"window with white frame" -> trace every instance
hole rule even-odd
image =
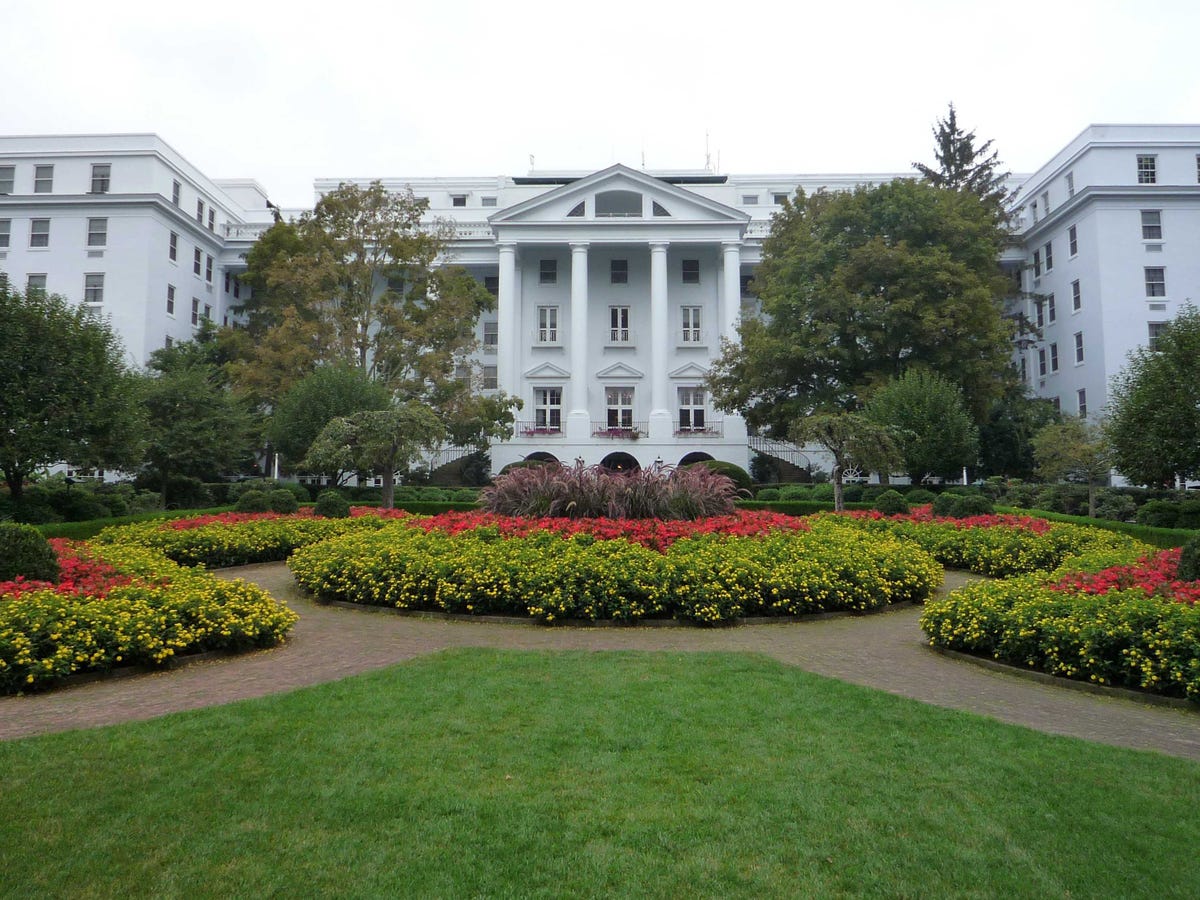
[[[1044,299],[1040,298],[1035,301],[1036,317],[1036,326],[1040,329],[1045,326],[1045,303]]]
[[[759,196],[756,194],[743,194],[741,200],[742,205],[758,205]]]
[[[1154,352],[1159,350],[1159,340],[1165,333],[1169,326],[1169,322],[1148,322],[1148,334],[1147,347],[1150,351]]]
[[[451,197],[451,207],[462,208],[467,206],[467,194],[453,194]]]
[[[207,223],[207,227],[210,232],[215,232],[215,209],[210,207],[208,211]]]
[[[1079,280],[1075,280],[1071,282],[1072,298],[1072,312],[1078,312],[1081,310],[1082,306],[1081,289]]]
[[[681,262],[681,279],[683,284],[700,284],[700,263],[698,259],[683,259]]]
[[[1040,250],[1035,250],[1033,254],[1033,263],[1034,277],[1036,278],[1040,277],[1042,273],[1041,260],[1041,254]]]
[[[33,292],[45,292],[47,287],[47,275],[44,273],[32,273],[27,275],[26,288],[26,293]]]
[[[1050,372],[1059,372],[1059,355],[1057,343],[1053,342],[1049,346]]]
[[[774,205],[782,205],[788,200],[788,194],[784,192],[777,192],[772,195]]]
[[[1077,255],[1078,251],[1077,227],[1073,225],[1068,228],[1069,251],[1069,255],[1073,257]]]
[[[701,342],[701,306],[685,306],[681,308],[682,322],[682,343],[697,344]]]
[[[498,340],[498,322],[494,321],[485,321],[483,324],[483,348],[485,353],[495,353],[497,348]]]
[[[10,165],[8,166],[0,166],[0,195],[6,195],[13,193],[15,178],[15,167]]]
[[[627,344],[631,342],[630,319],[630,306],[610,306],[610,320],[609,343],[614,344]]]
[[[177,180],[172,182],[172,203],[177,207],[181,205],[181,183]]]
[[[198,298],[193,297],[191,301],[191,310],[190,321],[193,326],[197,326],[199,323],[200,302]]]
[[[695,387],[680,387],[678,391],[679,410],[678,419],[680,432],[702,431],[706,428],[705,407],[705,392],[703,388]]]
[[[167,314],[173,317],[175,313],[175,301],[176,289],[174,285],[167,284],[166,303],[166,310]]]
[[[93,164],[91,168],[91,182],[90,193],[97,194],[105,194],[109,192],[110,186],[111,164]]]
[[[54,165],[40,165],[35,167],[34,193],[51,193],[53,189],[53,181]]]
[[[1043,377],[1047,375],[1047,356],[1045,348],[1039,348],[1038,353],[1038,361],[1039,375]]]
[[[1044,212],[1044,214],[1048,215],[1051,209],[1048,192],[1042,192],[1041,196]]]
[[[203,318],[211,323],[213,321],[212,306],[206,303],[203,308]]]
[[[1053,255],[1052,242],[1047,242],[1044,246],[1044,252],[1045,270],[1048,272],[1052,271],[1053,267]]]
[[[176,262],[178,254],[178,234],[174,232],[170,232],[169,237],[169,241],[168,256],[170,261]]]
[[[557,283],[557,259],[541,259],[539,265],[539,283],[545,285],[552,285]]]
[[[1061,411],[1061,400],[1059,396],[1054,396],[1051,400],[1052,408],[1057,412]]]
[[[1087,417],[1087,400],[1086,389],[1077,389],[1077,409],[1079,418],[1083,419]]]
[[[1145,290],[1147,297],[1166,297],[1165,278],[1165,267],[1144,267]]]
[[[1074,356],[1076,365],[1082,364],[1085,360],[1084,347],[1084,339],[1083,332],[1076,332],[1073,337],[1074,339]]]
[[[30,225],[30,235],[29,246],[32,248],[47,248],[49,245],[50,231],[50,219],[32,219]]]
[[[204,219],[205,205],[203,199],[197,199],[196,212],[196,221],[203,226]]]
[[[0,219],[0,249],[9,248],[11,237],[11,219]]]
[[[756,296],[753,289],[754,278],[753,274],[741,274],[739,280],[740,296],[743,298],[752,298]]]
[[[1028,361],[1025,355],[1023,353],[1020,358],[1019,365],[1020,379],[1022,383],[1028,383]]]
[[[107,242],[107,218],[88,218],[87,242],[87,246],[92,247],[105,247]]]
[[[206,255],[205,275],[205,279],[210,285],[213,280],[213,265],[214,261],[211,255]]]
[[[609,429],[631,429],[633,425],[633,405],[634,389],[630,387],[607,387],[605,391],[606,403],[606,424]]]
[[[610,262],[610,284],[627,284],[629,275],[628,259],[612,259]]]
[[[539,429],[554,432],[561,431],[562,387],[539,387],[534,389],[534,426]]]
[[[1052,324],[1056,322],[1056,310],[1055,297],[1053,292],[1046,297],[1046,319],[1048,323]]]
[[[1140,214],[1141,220],[1141,231],[1143,240],[1161,240],[1163,236],[1161,218],[1161,211],[1157,210],[1142,210]]]
[[[1065,176],[1065,180],[1068,198],[1072,198],[1075,194],[1075,187],[1073,173],[1068,171]]]
[[[224,282],[223,289],[224,293],[228,294],[230,292],[232,276],[231,278],[231,272],[227,271],[224,274]]]
[[[486,365],[482,367],[482,373],[481,386],[483,390],[498,390],[498,367],[494,365]]]
[[[498,296],[499,290],[499,275],[485,275],[483,281],[485,289],[494,296]]]
[[[497,198],[494,196],[481,196],[481,207],[497,207]]]
[[[470,365],[466,364],[460,364],[455,367],[454,378],[460,383],[469,387],[471,383],[472,371]]]
[[[84,303],[91,305],[97,305],[103,303],[104,285],[104,281],[105,277],[103,273],[89,273],[84,275]]]
[[[537,311],[537,342],[541,344],[557,344],[559,340],[559,306],[538,306]]]
[[[199,276],[202,274],[203,258],[203,254],[201,248],[194,248],[193,267],[194,275]]]
[[[1143,155],[1139,154],[1137,157],[1137,184],[1155,184],[1157,179],[1156,164],[1157,157],[1154,155]]]

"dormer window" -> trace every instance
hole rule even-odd
[[[640,217],[642,213],[642,195],[636,192],[623,190],[614,190],[596,193],[595,198],[595,217]]]

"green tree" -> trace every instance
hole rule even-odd
[[[1068,480],[1088,484],[1089,516],[1095,517],[1097,489],[1108,482],[1111,466],[1111,451],[1101,429],[1077,417],[1064,417],[1061,422],[1045,426],[1037,432],[1032,441],[1037,475],[1049,481]]]
[[[1061,416],[1049,400],[1029,396],[1025,387],[1014,381],[1007,386],[1003,395],[991,404],[985,420],[980,427],[980,469],[985,476],[999,475],[1028,480],[1034,476],[1035,468],[1032,445],[1033,435],[1044,426],[1060,421]]]
[[[132,467],[140,460],[142,419],[137,399],[137,379],[124,365],[121,344],[108,324],[62,297],[38,291],[23,295],[0,281],[0,468],[14,500],[21,501],[25,479],[37,469],[59,462],[101,467]]]
[[[1133,482],[1150,485],[1171,485],[1177,477],[1200,479],[1200,310],[1187,304],[1157,341],[1155,349],[1142,348],[1130,354],[1126,367],[1112,380],[1106,432],[1113,449],[1115,468]]]
[[[899,180],[881,186],[807,196],[801,192],[775,216],[756,277],[762,314],[744,316],[738,344],[726,344],[709,378],[715,401],[722,408],[742,411],[750,424],[785,431],[789,423],[820,407],[858,408],[861,397],[917,363],[960,384],[972,416],[979,421],[1009,375],[1011,324],[1003,318],[1003,301],[1009,286],[996,261],[1007,236],[983,201],[972,193],[943,190],[919,181]]]
[[[915,483],[927,476],[946,476],[977,462],[979,445],[978,430],[964,406],[960,389],[950,381],[938,375],[914,369],[889,382],[873,395],[864,412],[869,421],[891,429],[899,449],[904,470]]]
[[[397,472],[405,472],[422,450],[435,448],[445,437],[445,428],[437,414],[427,406],[417,401],[410,401],[384,410],[367,410],[331,420],[312,443],[303,465],[311,471],[341,471],[353,469],[378,473],[383,477],[382,506],[389,509],[394,505],[394,481]]]
[[[937,187],[970,192],[984,201],[1002,218],[1006,218],[1005,205],[1008,195],[1005,184],[1011,173],[1000,170],[1002,165],[990,139],[976,147],[976,135],[974,131],[965,131],[959,126],[954,105],[950,102],[946,119],[938,119],[932,131],[935,143],[934,151],[936,168],[914,161],[913,166],[927,182]]]
[[[899,448],[890,429],[872,422],[861,414],[845,412],[827,413],[823,412],[808,416],[793,423],[788,432],[789,438],[798,444],[816,443],[830,453],[834,460],[831,479],[834,489],[835,511],[844,511],[843,486],[843,475],[848,468],[856,465],[870,471],[889,472],[901,459]]]
[[[272,413],[266,434],[276,450],[293,466],[304,459],[312,443],[332,419],[367,410],[385,410],[391,405],[390,393],[382,384],[370,381],[360,369],[343,365],[332,365],[319,368],[298,382],[283,397]],[[320,473],[338,478],[339,471],[325,471]]]

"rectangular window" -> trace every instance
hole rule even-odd
[[[30,227],[30,237],[29,246],[32,248],[44,248],[49,246],[50,228],[50,219],[32,219]]]
[[[537,310],[538,319],[537,342],[541,344],[557,344],[559,340],[559,323],[558,319],[559,307],[555,306],[539,306]]]
[[[541,259],[539,265],[539,284],[557,284],[557,259]]]
[[[35,292],[45,292],[47,285],[47,274],[30,274],[27,276],[26,289],[26,293]]]
[[[1043,377],[1047,374],[1047,361],[1046,350],[1043,348],[1039,348],[1038,353],[1038,361],[1039,375]]]
[[[215,209],[210,207],[208,211],[207,227],[210,232],[215,232]]]
[[[1078,251],[1077,232],[1077,228],[1073,225],[1068,229],[1069,249],[1069,254],[1073,257],[1077,255]]]
[[[1023,353],[1020,359],[1020,379],[1022,383],[1028,383],[1028,362],[1026,357]]]
[[[681,308],[682,318],[682,343],[697,344],[701,342],[701,306],[686,306]]]
[[[53,177],[54,165],[41,165],[35,167],[34,193],[51,193],[53,188]]]
[[[107,218],[88,218],[87,246],[92,247],[105,247],[107,242]]]
[[[105,194],[109,192],[110,184],[111,164],[93,164],[91,168],[91,187],[90,192],[94,194]]]
[[[562,387],[534,388],[534,426],[538,429],[553,432],[561,431]]]
[[[469,387],[471,383],[471,379],[472,371],[470,365],[464,364],[456,365],[454,374],[455,380],[464,385]]]
[[[1057,412],[1061,411],[1061,402],[1060,397],[1056,396],[1050,399],[1054,410]]]
[[[164,345],[165,349],[170,349],[173,345],[174,342],[172,337],[169,335],[165,336]]]
[[[233,283],[233,295],[235,299],[240,298],[240,278],[235,277]]]
[[[1162,240],[1163,234],[1161,220],[1161,211],[1155,210],[1144,210],[1140,212],[1141,220],[1142,240]]]
[[[630,387],[609,387],[605,389],[606,403],[606,424],[609,429],[633,429],[633,399],[634,389]]]
[[[613,259],[610,263],[610,282],[613,284],[627,284],[629,272],[628,263],[628,259]]]
[[[1077,392],[1077,402],[1078,416],[1081,418],[1087,418],[1087,404],[1086,389],[1079,389]]]
[[[751,274],[741,274],[739,279],[740,291],[740,296],[744,298],[751,298],[756,296],[753,291],[752,286],[755,277]]]
[[[1072,198],[1075,194],[1075,189],[1073,173],[1069,172],[1065,174],[1065,179],[1067,190],[1067,194],[1068,198]]]
[[[1085,361],[1084,346],[1084,339],[1082,331],[1074,333],[1074,352],[1075,364],[1081,364]]]
[[[198,199],[196,209],[196,220],[199,224],[203,225],[204,220],[205,204],[202,199]]]
[[[1156,155],[1137,155],[1137,184],[1155,184],[1157,179],[1156,172]]]
[[[177,261],[178,251],[178,234],[174,232],[170,232],[169,237],[169,245],[168,252],[169,260],[174,262]]]
[[[206,256],[205,275],[205,280],[210,284],[213,282],[213,258],[210,254]]]
[[[705,419],[705,392],[703,388],[689,387],[683,387],[678,389],[679,407],[679,432],[685,432],[704,431],[706,426]]]
[[[0,194],[11,194],[14,188],[15,174],[15,166],[0,166]]]
[[[486,365],[482,367],[482,390],[498,390],[498,367],[494,365]]]
[[[1040,277],[1042,272],[1041,265],[1041,252],[1035,249],[1033,256],[1033,269],[1035,278]]]
[[[203,308],[203,318],[206,320],[211,322],[213,320],[212,313],[212,308],[210,304],[205,304]]]
[[[485,353],[495,353],[498,343],[498,322],[494,321],[485,321],[483,324],[483,347]]]
[[[1035,224],[1038,220],[1038,204],[1037,200],[1032,200],[1031,207],[1032,219]]]
[[[193,271],[195,276],[200,276],[202,272],[203,254],[200,248],[194,248]]]
[[[1048,272],[1052,271],[1053,267],[1053,257],[1052,242],[1048,242],[1044,245],[1045,261],[1045,270]]]
[[[1145,267],[1144,270],[1146,297],[1166,297],[1165,278],[1165,268],[1161,267]]]
[[[1041,196],[1044,213],[1046,215],[1048,215],[1051,209],[1048,192],[1043,192]]]
[[[11,219],[0,219],[0,249],[9,247],[11,238]]]
[[[773,203],[776,205],[783,205],[787,201],[788,195],[787,193],[775,193],[772,195],[773,199]]]
[[[224,293],[228,294],[230,292],[231,282],[231,273],[227,271],[224,274],[224,288],[223,286]]]
[[[759,198],[757,194],[742,194],[742,205],[757,205]]]
[[[1045,302],[1041,299],[1036,300],[1036,325],[1039,330],[1045,327]]]
[[[172,186],[172,203],[177,207],[181,205],[181,185],[179,181],[173,181]]]
[[[1054,294],[1049,294],[1046,300],[1046,316],[1047,322],[1052,324],[1056,322],[1056,307]]]
[[[467,195],[459,194],[451,195],[451,203],[452,207],[466,207],[467,203]]]
[[[497,207],[497,198],[493,196],[483,196],[481,199],[481,207]]]
[[[101,273],[93,273],[84,275],[84,302],[93,305],[103,303],[104,281],[105,275]]]
[[[681,273],[682,283],[687,284],[700,284],[700,263],[698,259],[685,259],[681,261]]]
[[[483,282],[486,290],[494,296],[498,296],[499,286],[499,275],[486,275]]]
[[[1082,306],[1080,282],[1077,279],[1071,282],[1072,298],[1072,308],[1073,312],[1077,312],[1081,310]]]
[[[1159,341],[1168,328],[1169,323],[1165,322],[1150,322],[1148,325],[1148,333],[1147,348],[1151,351],[1159,351]]]
[[[1059,356],[1057,342],[1049,344],[1050,370],[1051,372],[1055,372],[1059,371]]]
[[[610,306],[610,321],[609,344],[627,344],[631,342],[631,335],[629,323],[630,315],[630,306]]]
[[[175,294],[176,290],[174,285],[167,285],[166,306],[167,315],[174,316],[175,310]]]
[[[199,323],[199,316],[200,302],[198,298],[193,297],[191,303],[191,316],[190,321],[193,326],[197,326]]]

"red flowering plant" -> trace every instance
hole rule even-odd
[[[986,514],[959,518],[936,516],[932,514],[932,505],[928,504],[914,507],[906,514],[886,515],[876,510],[861,510],[849,511],[841,514],[851,518],[877,520],[885,519],[889,521],[950,525],[958,529],[1005,527],[1021,528],[1039,534],[1045,533],[1051,529],[1052,523],[1045,519],[1029,516],[1023,516],[1008,514]]]
[[[215,524],[224,525],[233,525],[256,521],[284,519],[310,519],[316,517],[312,507],[303,507],[292,513],[262,512],[227,512],[170,520],[162,524],[162,529],[180,531],[189,530]],[[378,518],[395,519],[410,517],[410,513],[400,509],[387,509],[365,506],[351,507],[351,517],[373,516]]]
[[[50,543],[58,558],[60,573],[58,582],[54,583],[38,580],[30,580],[21,575],[10,581],[0,582],[0,598],[14,598],[33,591],[51,590],[59,594],[86,597],[102,598],[113,588],[131,583],[132,577],[120,573],[112,566],[87,555],[84,544],[63,539],[50,539]]]
[[[1048,586],[1053,590],[1064,593],[1103,595],[1116,591],[1139,589],[1149,596],[1194,606],[1200,599],[1200,582],[1178,580],[1178,570],[1181,550],[1177,548],[1142,557],[1135,564],[1110,566],[1097,572],[1075,572],[1063,576]]]

